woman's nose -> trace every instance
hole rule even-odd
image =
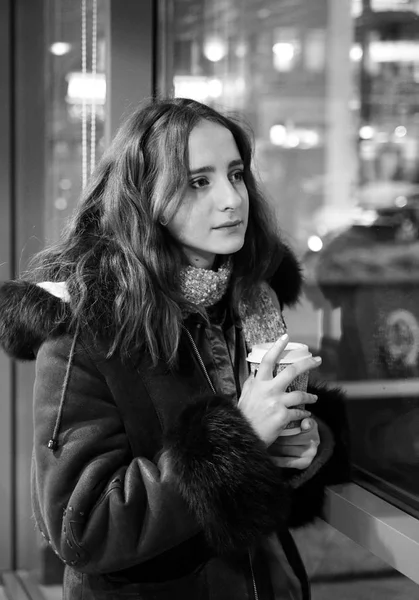
[[[224,210],[232,209],[236,209],[241,205],[242,201],[241,196],[236,188],[232,182],[228,179],[223,179],[217,191],[218,197],[218,203],[220,208]]]

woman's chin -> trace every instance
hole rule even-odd
[[[238,251],[242,249],[243,245],[243,242],[242,244],[238,244],[230,248],[223,250],[219,250],[218,253],[220,255],[229,255],[237,253]]]
[[[244,243],[244,239],[239,239],[237,240],[231,240],[230,239],[228,243],[219,244],[217,248],[217,254],[222,255],[234,254],[235,253],[239,251],[243,247]]]

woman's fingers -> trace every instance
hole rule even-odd
[[[305,456],[305,454],[315,454],[320,443],[320,439],[310,439],[304,438],[300,440],[296,439],[302,437],[300,433],[294,436],[289,436],[279,437],[280,443],[277,441],[271,447],[272,454],[283,456]],[[294,443],[289,443],[290,438],[296,438]]]
[[[312,430],[316,427],[317,429],[317,425],[314,419],[304,419],[301,423],[301,427],[302,433],[306,434],[310,434]]]
[[[296,408],[289,408],[287,411],[286,425],[287,424],[292,421],[299,421],[303,419],[307,418],[311,416],[311,412],[308,411],[304,409]]]
[[[286,393],[286,395],[282,397],[281,401],[285,406],[289,408],[295,406],[303,404],[312,404],[316,402],[319,396],[301,391],[296,390],[291,392]]]
[[[291,468],[303,470],[309,467],[313,460],[312,457],[297,458],[291,457],[271,457],[273,461],[278,467],[285,468]]]
[[[272,379],[272,375],[276,365],[289,340],[289,336],[285,334],[279,338],[264,356],[259,366],[257,376],[258,380],[263,380]]]
[[[302,421],[311,417],[311,412],[307,408],[301,405],[311,404],[317,401],[317,396],[299,391],[296,391],[288,393],[283,393],[273,406],[272,404],[273,412],[278,422],[282,422],[282,428],[292,421]]]
[[[303,408],[287,408],[283,405],[282,408],[275,413],[271,415],[271,422],[274,427],[277,431],[276,438],[280,433],[280,431],[284,429],[290,422],[295,421],[300,421],[306,418],[311,417],[311,413]]]
[[[312,357],[303,359],[293,364],[288,366],[276,375],[275,380],[276,384],[280,385],[281,389],[285,391],[288,386],[300,375],[315,368],[319,367],[322,361],[321,357]]]
[[[266,353],[261,361],[255,377],[249,377],[243,387],[238,406],[251,424],[258,435],[269,447],[291,421],[302,421],[310,417],[311,413],[307,408],[318,399],[315,395],[300,391],[287,392],[287,388],[295,377],[319,365],[321,361],[313,359],[306,359],[285,368],[279,376],[273,377],[273,373],[288,342],[289,336],[285,334],[278,339]],[[308,405],[303,407],[298,405]]]
[[[314,440],[307,442],[302,446],[285,446],[281,447],[281,451],[277,453],[282,458],[313,458],[317,453],[318,444]],[[290,435],[285,437],[291,437]]]

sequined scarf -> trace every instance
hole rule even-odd
[[[273,291],[266,283],[261,283],[258,289],[255,302],[251,304],[242,299],[239,305],[239,313],[247,346],[250,348],[257,343],[273,342],[286,331],[286,327],[279,304]],[[220,266],[217,271],[189,266],[183,268],[180,275],[180,286],[185,299],[194,304],[207,308],[220,301],[227,291],[232,271],[232,263],[231,259]]]

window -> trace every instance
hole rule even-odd
[[[4,239],[2,262],[17,275],[27,268],[28,260],[47,243],[57,241],[65,221],[78,200],[85,176],[99,159],[107,143],[131,105],[152,94],[153,0],[90,0],[75,2],[71,0],[15,0],[12,11],[5,11],[5,30],[14,32],[11,40],[4,35],[5,59],[1,67],[4,83],[4,96],[14,98],[13,110],[5,111],[4,122],[11,127],[9,160],[11,164],[3,168],[4,208],[10,203],[13,222],[12,235],[13,251]],[[2,388],[4,404],[8,402],[13,415],[10,441],[4,435],[15,460],[10,465],[7,451],[0,472],[4,480],[12,479],[10,487],[12,508],[10,538],[3,542],[12,557],[5,557],[6,570],[17,569],[16,573],[9,573],[14,590],[21,585],[28,589],[45,584],[46,589],[33,594],[60,598],[63,566],[34,527],[30,497],[30,473],[33,433],[32,411],[27,408],[33,393],[34,363],[17,363],[11,371],[9,391],[6,377]],[[7,134],[3,141],[7,151],[9,140]],[[8,176],[13,184],[7,191]],[[13,77],[8,72],[9,62]]]
[[[85,23],[86,45],[82,44],[82,3],[69,0],[35,0],[31,3],[17,1],[10,16],[10,29],[16,35],[12,49],[14,78],[4,78],[6,90],[10,93],[9,84],[14,86],[14,108],[11,118],[13,141],[10,159],[13,164],[14,187],[10,194],[10,202],[13,207],[13,241],[16,253],[16,265],[12,252],[3,259],[18,276],[27,266],[28,259],[46,243],[58,240],[65,219],[70,215],[82,189],[83,155],[87,157],[87,171],[90,172],[90,163],[97,161],[104,148],[103,137],[105,121],[106,91],[104,83],[106,69],[107,27],[109,11],[107,0],[98,0],[96,13],[92,0],[86,1]],[[15,439],[12,452],[17,452],[11,486],[13,497],[11,564],[8,568],[29,569],[34,572],[41,583],[56,583],[61,581],[63,566],[48,547],[44,545],[34,526],[30,497],[30,472],[33,432],[32,412],[28,407],[33,391],[34,367],[32,363],[17,363],[14,368],[9,400],[15,414],[12,433]],[[85,59],[86,74],[83,73],[83,55]]]
[[[304,299],[298,310],[285,314],[293,340],[306,342],[323,356],[320,378],[338,383],[347,390],[354,462],[360,482],[413,515],[419,515],[418,450],[419,406],[419,4],[412,0],[294,1],[174,0],[173,22],[174,54],[172,69],[166,76],[175,95],[192,97],[223,110],[240,111],[255,132],[257,168],[286,240],[290,242],[303,264],[306,281]]]
[[[48,241],[54,241],[58,239],[65,221],[72,212],[81,192],[84,178],[90,173],[104,149],[104,136],[106,92],[106,46],[105,30],[107,22],[106,1],[98,1],[96,11],[92,2],[86,2],[86,9],[83,16],[81,5],[70,0],[45,0],[44,7],[46,18],[45,43],[46,61],[45,81],[46,85],[45,121],[46,127],[46,172],[45,233]]]

